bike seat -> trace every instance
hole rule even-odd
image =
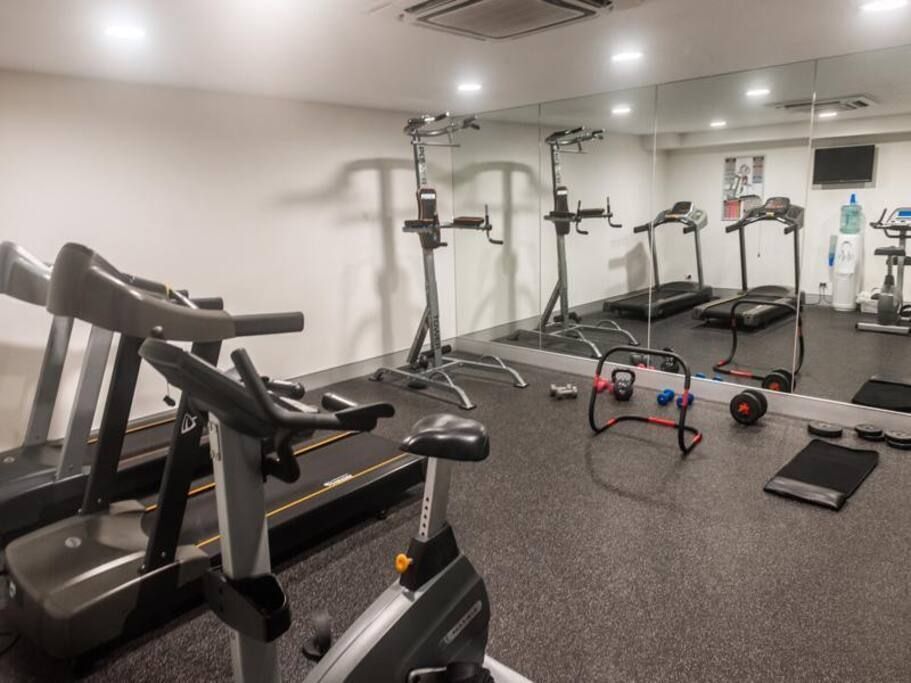
[[[446,414],[435,414],[423,418],[414,425],[410,433],[401,443],[402,450],[417,455],[448,460],[477,462],[486,459],[489,453],[489,439],[486,427],[477,421]]]
[[[906,253],[905,249],[898,247],[883,247],[875,249],[874,254],[878,256],[900,257],[904,257]]]

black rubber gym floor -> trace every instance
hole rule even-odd
[[[753,428],[735,426],[725,406],[697,402],[690,421],[705,432],[705,440],[685,462],[680,460],[671,429],[627,423],[594,438],[585,423],[586,400],[554,402],[547,396],[550,383],[576,379],[582,388],[589,380],[522,366],[530,387],[522,391],[496,382],[465,378],[464,385],[480,407],[469,415],[489,425],[494,450],[488,461],[456,468],[449,513],[463,547],[486,578],[493,605],[490,653],[536,681],[812,681],[911,681],[911,593],[910,505],[911,461],[908,454],[880,446],[881,463],[839,514],[766,494],[762,484],[810,440],[803,422],[770,415]],[[299,650],[310,611],[327,605],[340,632],[395,578],[391,563],[416,528],[417,502],[414,498],[393,509],[385,520],[368,521],[282,567],[279,576],[290,597],[295,623],[280,645],[285,680],[300,680],[309,667]],[[109,655],[89,678],[93,681],[206,681],[231,679],[228,639],[219,622],[202,609]],[[397,439],[424,413],[456,409],[391,384],[354,380],[334,388],[360,401],[390,400],[399,413],[378,431]],[[22,641],[0,660],[0,681],[61,680],[66,671],[51,666],[29,644]],[[653,392],[640,390],[630,408],[674,416],[677,409],[656,407]],[[859,443],[851,434],[841,441],[848,446]]]

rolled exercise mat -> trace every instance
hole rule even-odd
[[[833,509],[838,511],[878,464],[878,451],[849,448],[818,439],[814,439],[765,484],[764,491]]]

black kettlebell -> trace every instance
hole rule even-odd
[[[661,363],[660,370],[670,373],[676,374],[680,372],[680,362],[675,358],[665,356]],[[663,351],[674,353],[674,349],[670,347],[665,347]]]
[[[762,388],[783,393],[791,393],[793,386],[793,375],[789,370],[783,369],[776,369],[769,373],[762,381]]]
[[[615,400],[623,402],[629,401],[633,395],[633,389],[636,378],[635,374],[632,370],[621,368],[615,368],[611,374],[611,381],[613,388],[613,395]]]

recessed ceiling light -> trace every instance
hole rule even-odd
[[[873,12],[884,11],[903,8],[909,5],[908,0],[872,0],[861,5],[861,10],[867,12]]]
[[[458,84],[458,91],[463,93],[476,92],[480,91],[482,89],[482,85],[480,83],[470,82]]]
[[[136,42],[143,40],[147,34],[141,26],[126,24],[117,24],[115,25],[110,25],[106,27],[104,33],[106,37],[121,40],[126,40]]]
[[[727,122],[723,120],[715,120],[710,123],[711,128],[722,128],[726,126]]]
[[[637,61],[643,57],[643,53],[639,51],[627,51],[614,54],[612,57],[612,61],[616,63]]]
[[[834,118],[838,116],[838,111],[823,111],[818,114],[818,118],[823,119]]]
[[[631,114],[632,110],[631,106],[624,104],[619,104],[621,105],[614,106],[611,111],[613,115],[626,115]]]
[[[766,96],[770,94],[770,89],[766,88],[754,88],[746,91],[746,96],[753,98]]]

